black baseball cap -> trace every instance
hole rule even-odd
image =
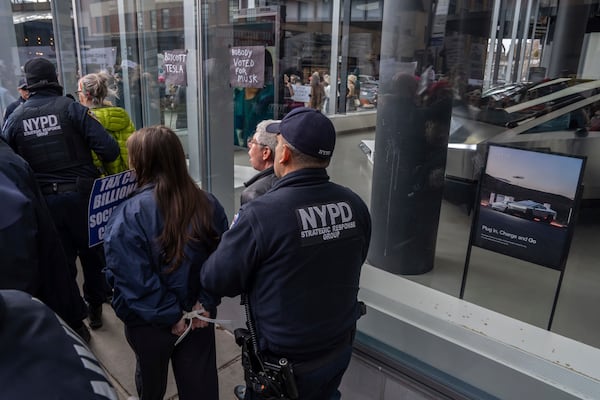
[[[21,78],[18,83],[17,89],[20,89],[27,90],[27,83],[25,79],[26,78]]]
[[[305,107],[302,107],[294,109],[285,116],[281,122],[271,123],[265,128],[268,133],[280,133],[285,140],[298,150],[304,154],[318,158],[324,159],[328,159],[332,156],[335,145],[336,137],[335,129],[330,119],[317,110]]]

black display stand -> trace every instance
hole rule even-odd
[[[583,190],[582,179],[586,158],[558,153],[543,152],[493,144],[489,144],[486,159],[479,183],[464,267],[459,297],[463,300],[469,268],[472,245],[560,271],[547,329],[551,329],[561,287],[577,214]],[[553,173],[553,169],[559,169],[562,174]],[[543,191],[546,186],[549,190]]]

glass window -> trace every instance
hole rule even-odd
[[[170,27],[170,9],[166,8],[165,8],[161,10],[162,17],[161,22],[162,20],[162,29],[169,29]]]
[[[221,91],[207,92],[208,121],[219,115],[219,127],[231,133],[234,146],[235,174],[250,173],[245,146],[260,119],[280,118],[295,107],[310,103],[310,79],[316,71],[324,84],[329,84],[329,101],[337,125],[348,131],[340,135],[330,173],[333,179],[355,190],[370,204],[374,222],[374,233],[368,263],[395,274],[395,279],[408,279],[458,297],[469,236],[472,210],[486,143],[513,135],[513,145],[595,157],[593,147],[574,145],[593,136],[598,96],[595,80],[599,75],[591,61],[596,38],[593,32],[595,12],[530,2],[482,2],[474,8],[464,2],[438,2],[433,10],[420,4],[376,1],[341,1],[337,10],[331,2],[272,1],[252,9],[227,9],[232,34],[216,29],[221,20],[215,16],[204,29],[209,64],[229,65],[231,56],[223,48],[265,49],[258,61],[265,63],[260,88],[233,82],[222,71],[206,70],[208,84],[223,89],[223,78],[232,86],[223,90],[234,100],[228,105]],[[473,284],[464,295],[470,301],[539,326],[546,325],[557,273],[475,250]],[[518,281],[514,302],[504,298],[502,294],[481,290],[486,279],[509,270],[506,276],[495,283]],[[589,335],[562,323],[560,330],[579,340],[598,345]],[[563,52],[569,47],[560,37],[575,37],[581,50],[575,58]],[[588,28],[575,32],[572,22],[576,17],[588,21]],[[588,169],[585,192],[593,197],[595,183]],[[323,23],[320,18],[330,6],[332,23]],[[558,309],[557,317],[565,317],[567,311]],[[540,278],[544,288],[534,290]],[[576,302],[566,291],[562,296]],[[528,310],[518,304],[533,304]]]
[[[194,31],[192,11],[190,20],[184,18],[184,2],[170,2],[168,8],[162,8],[166,4],[159,2],[144,3],[140,9],[136,5],[113,1],[82,0],[77,2],[77,11],[91,9],[91,13],[81,12],[77,29],[80,46],[82,74],[106,71],[112,75],[112,84],[119,94],[113,101],[115,105],[126,108],[137,128],[150,125],[163,124],[169,126],[179,135],[190,162],[191,175],[200,181],[197,119],[190,122],[188,118],[188,109],[197,105],[196,91],[197,83],[195,79],[190,81],[187,76],[195,76],[195,59],[187,56],[196,50],[195,37],[189,33]],[[92,25],[91,15],[107,19],[109,25],[118,29],[99,28]],[[171,17],[180,21],[176,27],[171,26]],[[133,32],[125,36],[119,32]],[[136,23],[132,25],[134,16]]]
[[[157,11],[155,10],[151,10],[150,12],[151,28],[152,30],[156,30],[157,28]]]

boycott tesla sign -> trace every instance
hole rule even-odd
[[[88,210],[89,247],[102,243],[104,238],[105,226],[109,219],[114,209],[129,196],[136,186],[136,178],[134,172],[130,170],[103,178],[96,179],[91,193]]]
[[[187,54],[187,50],[169,50],[164,52],[163,65],[162,67],[164,71],[166,84],[185,86],[187,85],[187,72],[186,68]]]
[[[490,145],[480,188],[477,218],[473,226],[475,232],[473,244],[480,247],[547,267],[561,270],[564,266],[568,252],[574,221],[574,211],[579,201],[579,190],[586,159],[559,154],[533,151],[496,145]]]

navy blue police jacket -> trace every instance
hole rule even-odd
[[[275,183],[271,190],[241,207],[234,223],[224,235],[217,249],[204,264],[201,271],[201,286],[217,295],[231,297],[247,293],[258,338],[260,350],[295,360],[306,360],[326,353],[345,339],[354,328],[360,313],[357,296],[361,268],[366,258],[371,234],[370,215],[364,202],[349,189],[331,182],[325,169],[302,169],[285,175]]]
[[[39,399],[56,400],[67,399],[90,400],[117,400],[118,396],[97,359],[80,337],[76,334],[46,306],[26,293],[15,290],[0,290],[0,390],[2,399]]]
[[[188,243],[184,251],[186,256],[179,268],[172,272],[166,272],[169,266],[162,262],[161,251],[156,240],[163,230],[163,219],[154,195],[154,185],[147,185],[133,192],[132,196],[118,206],[112,213],[106,227],[104,247],[106,257],[107,277],[110,286],[114,288],[112,304],[116,314],[125,324],[131,326],[148,324],[169,327],[176,323],[182,316],[182,311],[190,311],[197,300],[208,310],[214,312],[220,299],[204,292],[199,285],[199,268],[209,255],[209,249],[202,244]],[[228,228],[228,222],[223,207],[213,195],[206,193],[213,208],[213,228],[219,236]]]
[[[115,139],[107,133],[105,129],[88,108],[77,102],[61,95],[63,88],[44,88],[32,93],[26,102],[21,105],[9,116],[2,129],[2,136],[9,145],[30,164],[35,173],[36,179],[40,185],[57,182],[62,183],[76,182],[78,178],[89,178],[94,179],[99,177],[99,172],[93,164],[90,150],[93,150],[103,161],[113,161],[119,156],[120,152],[119,146]],[[18,141],[24,135],[22,118],[27,111],[38,109],[49,104],[56,104],[50,111],[56,114],[61,128],[61,134],[55,137],[53,133],[40,133],[32,139],[28,139],[28,149],[20,148]],[[79,136],[80,140],[66,139],[71,145],[65,146],[62,138],[68,133]],[[40,160],[55,157],[54,164],[47,160],[43,165],[37,166]],[[54,153],[61,152],[60,157],[52,153],[48,154],[48,148]]]
[[[69,324],[75,326],[86,316],[85,305],[73,278],[70,274],[66,257],[53,221],[43,196],[35,180],[33,172],[25,160],[16,154],[4,141],[0,141],[0,289],[15,289],[25,291],[41,300]]]

